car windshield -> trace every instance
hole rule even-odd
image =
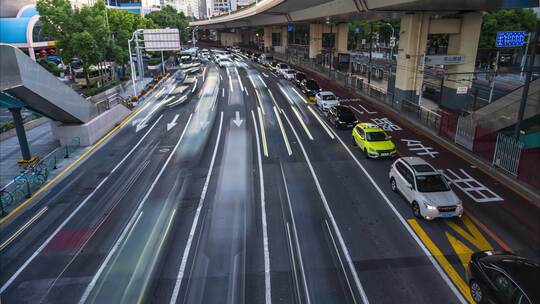
[[[444,179],[441,174],[435,174],[431,175],[421,175],[416,177],[416,180],[418,191],[423,192],[440,192],[449,191],[450,189],[448,185]]]
[[[285,64],[280,64],[279,68],[282,69],[286,69],[289,67]]]
[[[290,74],[294,74],[294,71],[292,70],[288,70],[286,71],[285,72],[285,73]]]
[[[330,100],[334,100],[337,98],[332,94],[324,94],[326,95],[322,95],[322,100],[326,100],[324,101]]]
[[[367,141],[374,142],[380,141],[384,141],[388,140],[388,136],[383,132],[378,131],[376,132],[366,132],[366,137]]]

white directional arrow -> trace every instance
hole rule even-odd
[[[167,131],[168,131],[177,125],[177,122],[176,122],[179,117],[179,114],[176,114],[173,119],[170,123],[167,123]]]
[[[132,121],[132,126],[134,126],[139,123],[142,119],[136,119]]]
[[[144,123],[140,124],[139,123],[136,127],[136,133],[137,133],[141,130],[145,128],[147,125],[145,121]]]
[[[236,111],[236,117],[233,121],[234,124],[238,127],[240,127],[243,121],[244,120],[240,119],[240,115],[239,111]]]

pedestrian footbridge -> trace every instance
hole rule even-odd
[[[87,101],[69,87],[63,83],[24,53],[13,46],[2,44],[0,47],[0,65],[2,68],[0,75],[0,107],[9,108],[26,108],[56,121],[64,123],[76,123],[80,124],[88,122],[98,114],[96,106],[92,103]]]

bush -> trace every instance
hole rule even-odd
[[[148,60],[148,64],[149,66],[153,66],[161,64],[162,61],[160,57],[156,58],[151,58]]]

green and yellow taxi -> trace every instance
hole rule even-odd
[[[394,157],[397,153],[396,148],[389,135],[381,128],[377,124],[363,122],[358,124],[353,128],[352,135],[353,144],[358,147],[370,158],[377,158]]]

